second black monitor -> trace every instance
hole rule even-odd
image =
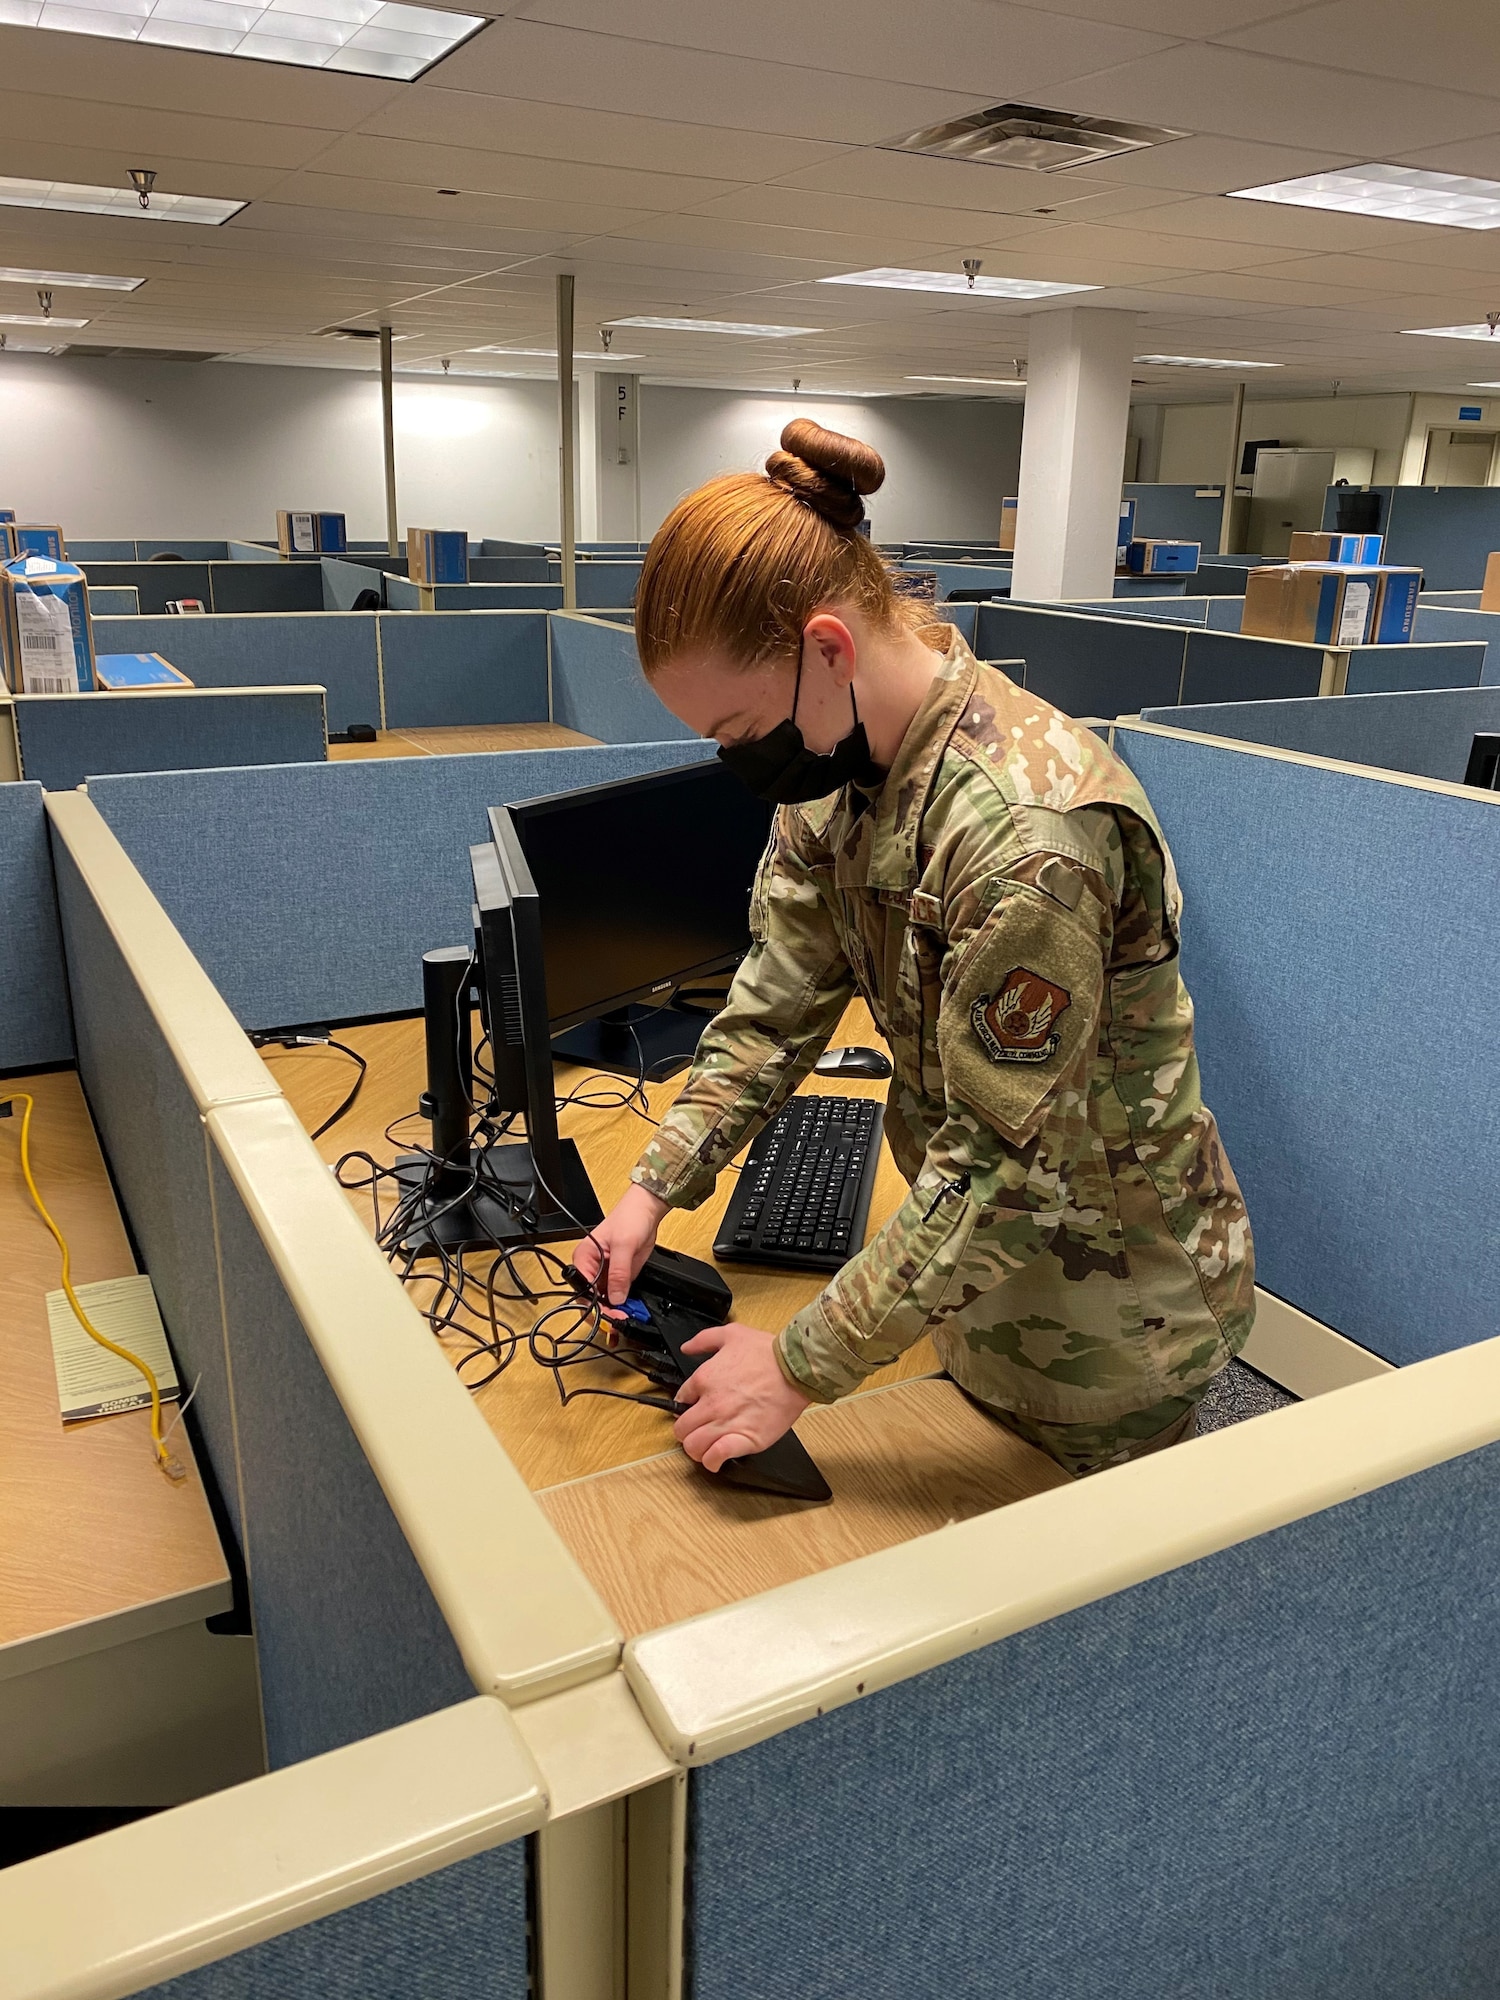
[[[558,1056],[632,1075],[643,1067],[659,1074],[690,1059],[712,1003],[695,1008],[687,997],[696,983],[731,969],[749,948],[749,897],[773,813],[722,765],[710,761],[511,806],[509,811],[538,892],[549,1020]]]

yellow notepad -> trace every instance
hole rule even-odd
[[[138,1370],[94,1341],[79,1323],[63,1290],[48,1292],[46,1301],[62,1421],[68,1423],[149,1406],[150,1392]],[[177,1400],[180,1390],[149,1275],[135,1275],[74,1287],[81,1306],[100,1332],[139,1355],[155,1372],[163,1401]]]

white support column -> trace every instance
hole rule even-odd
[[[1112,593],[1136,322],[1135,313],[1074,308],[1034,314],[1029,323],[1026,397],[1019,484],[1013,594],[1016,599],[1103,598]]]
[[[639,379],[632,374],[600,372],[595,378],[599,539],[632,541],[641,539],[639,476]]]

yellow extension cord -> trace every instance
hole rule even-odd
[[[33,1205],[58,1246],[61,1256],[61,1285],[75,1318],[95,1342],[127,1362],[143,1376],[150,1390],[152,1446],[161,1472],[176,1483],[186,1479],[185,1466],[168,1451],[162,1432],[160,1388],[153,1370],[141,1357],[107,1337],[88,1318],[71,1283],[71,1255],[68,1243],[43,1202],[32,1171],[29,1150],[30,1125],[35,1101],[29,1094],[17,1092],[4,1101],[24,1106],[20,1135],[20,1162],[25,1183]]]

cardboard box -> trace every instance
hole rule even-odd
[[[419,586],[430,587],[442,584],[463,584],[469,581],[468,531],[408,529],[407,539],[409,580]]]
[[[1127,568],[1133,574],[1149,575],[1194,573],[1198,568],[1202,544],[1196,542],[1144,539],[1133,539],[1127,547]]]
[[[8,509],[0,509],[0,524],[9,523],[13,523],[16,518],[15,511]]]
[[[55,526],[32,524],[18,524],[13,521],[0,525],[0,539],[3,543],[4,560],[15,560],[28,555],[42,556],[57,561],[67,561],[64,537],[60,528]]]
[[[279,552],[283,554],[344,553],[347,548],[346,517],[341,513],[307,511],[279,510],[277,516],[277,540]]]
[[[1001,551],[1013,552],[1015,547],[1018,502],[1016,497],[1002,498],[998,542],[998,546]]]
[[[1129,547],[1134,538],[1134,528],[1137,504],[1134,499],[1122,501],[1117,536],[1117,568],[1126,567]]]
[[[1410,642],[1422,583],[1421,569],[1382,565],[1378,572],[1380,580],[1370,635],[1370,644],[1397,644]]]
[[[1500,551],[1488,554],[1482,587],[1480,609],[1487,611],[1500,610]]]
[[[97,685],[103,689],[116,690],[174,685],[192,686],[190,679],[156,653],[96,654],[94,665]]]
[[[1381,565],[1383,538],[1378,534],[1295,531],[1291,534],[1288,560],[1292,563],[1315,562],[1366,567]]]
[[[1333,643],[1343,599],[1344,573],[1340,570],[1285,566],[1263,566],[1248,572],[1240,630],[1245,635],[1326,645]]]
[[[78,566],[43,556],[26,556],[0,566],[0,670],[9,689],[22,693],[65,693],[93,691],[95,685],[93,640],[84,573]]]

